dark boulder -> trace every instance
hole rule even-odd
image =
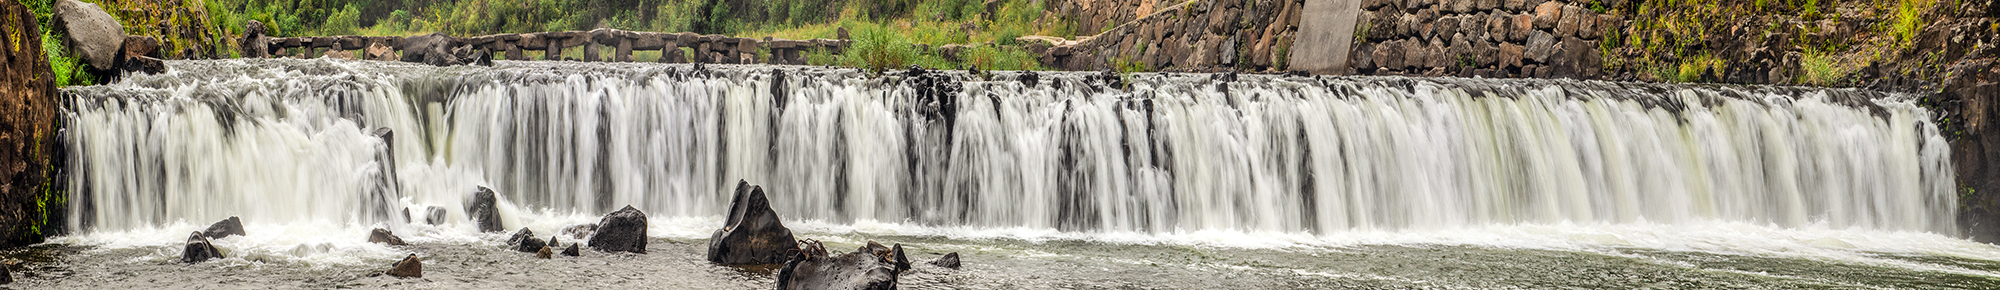
[[[392,268],[383,273],[395,277],[408,278],[422,278],[422,267],[420,259],[415,255],[411,254],[404,259],[399,261],[392,266]]]
[[[587,241],[588,246],[600,251],[611,252],[617,252],[646,253],[647,223],[645,214],[629,205],[621,209],[605,215],[600,221],[595,232]]]
[[[239,42],[242,57],[249,58],[263,58],[269,56],[269,43],[268,30],[266,26],[260,22],[255,20],[247,20]]]
[[[798,248],[797,242],[790,231],[785,227],[771,208],[761,187],[739,181],[723,228],[713,233],[708,250],[707,258],[710,262],[727,265],[762,265],[782,263],[786,261],[787,252]]]
[[[561,252],[561,255],[575,257],[580,256],[580,252],[579,245],[574,243]]]
[[[197,263],[213,259],[220,259],[225,257],[211,244],[209,239],[200,232],[193,232],[188,239],[180,260],[184,263]]]
[[[73,52],[82,57],[92,67],[102,70],[113,69],[118,59],[120,50],[126,38],[122,25],[97,5],[73,0],[60,0],[55,3],[55,26],[66,32],[65,44],[74,48]]]
[[[473,193],[465,203],[465,211],[470,219],[477,224],[480,232],[499,232],[504,231],[497,210],[497,196],[491,189],[481,186]]]
[[[0,284],[10,284],[14,282],[11,271],[8,267],[4,266],[0,266]]]
[[[372,243],[378,243],[397,246],[408,245],[407,243],[386,229],[376,228],[371,231],[368,241]]]
[[[229,236],[234,235],[240,236],[247,235],[239,218],[234,216],[217,222],[208,227],[202,234],[209,238],[218,239]]]
[[[954,252],[945,255],[937,260],[930,262],[930,264],[940,267],[955,269],[959,269],[961,265],[959,254]]]
[[[797,249],[798,253],[792,256],[779,271],[777,275],[777,289],[783,290],[794,289],[896,289],[899,271],[891,259],[877,254],[868,247],[863,247],[854,252],[835,256],[829,255],[819,241],[807,240],[799,243],[805,247]]]
[[[406,38],[399,49],[402,53],[401,60],[407,62],[416,62],[439,66],[449,66],[470,64],[476,61],[477,56],[470,47],[458,39],[441,33],[434,33]]]
[[[511,237],[507,242],[508,246],[517,251],[532,253],[537,251],[547,246],[546,242],[539,238],[535,237],[533,232],[527,228],[522,228]]]

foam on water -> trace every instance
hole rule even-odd
[[[1119,244],[1269,249],[1330,249],[1374,245],[1450,245],[1602,252],[1625,248],[1809,258],[1895,265],[1879,253],[2000,259],[1995,248],[1958,239],[1948,149],[1928,113],[1908,96],[1865,91],[1776,87],[1694,86],[1541,80],[1350,78],[1153,74],[1119,78],[1070,73],[969,75],[953,72],[935,76],[955,85],[931,86],[912,76],[870,77],[855,71],[795,67],[501,62],[496,69],[321,60],[175,61],[169,73],[65,91],[72,180],[71,235],[56,240],[108,249],[172,248],[205,221],[242,215],[252,235],[217,242],[249,259],[337,265],[400,256],[396,249],[363,243],[369,229],[382,226],[416,243],[496,245],[509,233],[477,233],[462,209],[467,194],[484,185],[499,193],[501,224],[547,236],[629,204],[650,214],[652,237],[705,240],[718,225],[731,188],[739,179],[764,186],[777,213],[805,237],[850,244],[871,236],[939,237],[970,241],[1085,241]],[[399,212],[431,206],[447,209],[446,225],[414,224]]]

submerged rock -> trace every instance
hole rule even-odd
[[[234,235],[240,236],[247,235],[239,218],[234,216],[217,222],[208,227],[203,233],[204,236],[214,239],[218,239],[229,236]]]
[[[600,251],[617,252],[646,253],[647,222],[645,214],[629,205],[603,217],[597,227],[596,233],[589,238],[587,243],[591,247]]]
[[[398,246],[407,245],[408,244],[388,230],[380,228],[376,228],[371,231],[368,241],[372,243],[379,243]]]
[[[581,240],[585,240],[594,235],[597,229],[597,224],[580,224],[576,225],[573,225],[566,227],[560,231],[560,234],[570,236],[573,238]]]
[[[192,232],[188,239],[181,257],[181,262],[186,263],[197,263],[213,259],[220,259],[225,257],[211,244],[211,241],[201,232]]]
[[[536,253],[537,258],[542,259],[552,259],[553,250],[549,246],[544,246],[539,249]]]
[[[727,265],[755,265],[785,263],[788,252],[799,247],[790,230],[783,226],[775,212],[771,208],[762,188],[739,180],[724,227],[713,234],[709,245],[707,258],[710,262]]]
[[[534,236],[533,232],[527,228],[522,228],[511,237],[508,241],[508,245],[513,249],[520,252],[526,252],[531,253],[536,252],[540,249],[547,246],[546,242]]]
[[[440,225],[445,222],[446,212],[442,207],[432,206],[427,206],[424,211],[425,213],[423,223],[431,225]]]
[[[404,259],[394,264],[391,268],[383,273],[395,277],[410,278],[422,278],[422,267],[421,262],[415,254],[411,254]]]
[[[865,246],[854,252],[831,257],[818,241],[808,240],[799,243],[804,247],[797,249],[798,254],[792,256],[779,271],[777,275],[777,289],[783,290],[792,289],[895,289],[899,272],[891,257],[883,256],[872,250],[871,246],[880,246],[871,242],[870,246]]]
[[[470,219],[477,224],[480,232],[499,232],[504,231],[497,210],[497,196],[492,190],[481,185],[469,198],[465,203],[466,204],[465,211]]]
[[[572,244],[560,253],[565,256],[575,257],[580,256],[579,244]]]
[[[959,254],[954,252],[945,255],[937,260],[930,262],[930,264],[940,267],[955,269],[959,269],[961,265]]]

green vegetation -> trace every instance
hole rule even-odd
[[[1899,45],[1907,46],[1922,28],[1924,20],[1920,19],[1921,12],[1929,9],[1935,2],[1922,1],[1918,0],[1899,0],[1899,5],[1897,6],[1892,24],[1891,33],[1898,42]]]
[[[1042,1],[1001,0],[992,12],[981,0],[842,0],[820,1],[796,0],[746,1],[702,0],[544,0],[522,1],[472,0],[396,0],[388,1],[326,0],[274,1],[246,0],[212,0],[206,3],[216,24],[238,33],[249,19],[264,22],[276,36],[339,35],[407,36],[436,32],[460,36],[611,28],[637,31],[690,32],[752,38],[773,37],[791,39],[837,38],[843,28],[857,41],[845,56],[813,51],[807,57],[810,64],[847,66],[878,70],[919,65],[938,68],[960,68],[975,65],[983,69],[1040,69],[1036,57],[1019,47],[1015,38],[1028,35],[1073,37],[1069,20],[1044,16]],[[948,44],[970,45],[957,62],[915,45],[938,48]],[[636,9],[610,9],[606,7],[631,7]]]
[[[1852,66],[1844,63],[1832,52],[1809,48],[1802,55],[1800,66],[1803,71],[1799,76],[1798,83],[1819,86],[1830,86],[1840,84],[1851,73],[1855,70]]]

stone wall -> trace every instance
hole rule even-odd
[[[1516,0],[1364,0],[1356,34],[1360,40],[1350,55],[1351,74],[1395,75],[1563,78],[1593,79],[1602,75],[1602,56],[1599,50],[1602,28],[1623,27],[1617,16],[1599,14],[1568,1]]]
[[[1075,22],[1072,28],[1079,34],[1093,34],[1104,31],[1139,18],[1147,16],[1167,6],[1172,6],[1188,0],[1074,0],[1057,2],[1056,8]]]
[[[1029,44],[1031,51],[1041,54],[1043,66],[1066,70],[1187,71],[1283,70],[1290,46],[1295,38],[1304,0],[1196,0],[1160,9],[1149,15],[1121,24],[1102,33],[1073,41],[1045,38],[1034,38],[1043,42]]]
[[[42,242],[43,223],[56,218],[45,218],[43,206],[38,205],[37,198],[50,191],[44,185],[64,183],[48,180],[55,174],[53,164],[61,159],[51,153],[57,150],[56,113],[54,77],[45,54],[41,50],[41,36],[36,18],[27,7],[14,0],[0,0],[0,43],[0,73],[0,104],[0,235],[0,246],[18,246]]]

